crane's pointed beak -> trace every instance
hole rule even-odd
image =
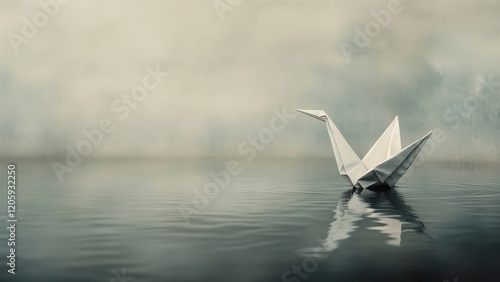
[[[311,110],[295,109],[295,110],[304,114],[310,116],[314,118],[322,121],[326,121],[327,117],[326,113],[324,111],[320,110]]]

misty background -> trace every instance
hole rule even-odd
[[[427,159],[455,161],[498,161],[500,157],[500,84],[464,118],[454,109],[472,95],[482,76],[500,83],[500,1],[401,1],[402,9],[361,52],[353,55],[349,63],[338,46],[342,41],[353,45],[356,27],[364,29],[365,24],[373,19],[371,12],[386,9],[388,1],[243,1],[220,18],[212,1],[73,1],[60,6],[58,13],[25,44],[21,44],[16,54],[9,38],[10,33],[21,34],[23,16],[29,19],[41,9],[37,1],[1,1],[0,157],[60,157],[66,155],[65,146],[75,147],[84,137],[81,130],[97,128],[104,117],[112,119],[116,127],[93,152],[93,157],[213,157],[238,156],[238,145],[268,125],[275,109],[324,109],[329,115],[361,158],[395,116],[399,115],[403,147],[431,130],[442,129],[447,138]],[[324,125],[299,113],[260,153],[258,157],[334,157]],[[109,109],[113,101],[143,82],[147,67],[157,66],[171,74],[126,118],[121,120]]]

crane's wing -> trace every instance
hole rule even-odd
[[[368,170],[372,169],[392,156],[397,153],[401,151],[401,143],[398,117],[397,115],[391,123],[371,148],[362,160],[363,163]]]
[[[357,185],[363,188],[369,187],[373,185],[377,185],[384,184],[390,187],[394,186],[397,182],[408,169],[415,159],[431,135],[432,131],[427,134],[403,149],[399,152],[377,166],[359,178]]]

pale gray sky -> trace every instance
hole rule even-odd
[[[14,34],[23,37],[24,16],[31,22],[44,11],[37,1],[1,1],[1,35],[0,156],[43,156],[64,155],[66,145],[74,147],[83,139],[82,130],[97,128],[102,118],[110,118],[116,127],[94,151],[93,156],[238,156],[238,145],[268,125],[275,109],[289,108],[320,109],[326,110],[361,157],[398,113],[400,119],[403,147],[434,128],[442,128],[448,139],[428,158],[443,160],[499,160],[500,145],[500,1],[400,1],[400,9],[371,41],[348,61],[338,46],[343,42],[353,45],[357,27],[361,28],[374,19],[372,14],[388,7],[392,1],[242,1],[220,16],[211,1],[90,1],[74,0],[59,7],[45,25],[15,48],[12,43]],[[325,129],[320,122],[298,114],[283,131],[279,133],[259,156],[333,156]],[[147,74],[146,67],[158,65],[171,74],[122,120],[110,107],[114,100],[141,83]],[[490,95],[476,103],[471,96],[481,77],[489,77],[493,81]],[[470,109],[459,110],[466,103]]]

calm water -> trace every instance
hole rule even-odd
[[[6,273],[7,238],[6,225],[6,164],[2,163],[1,182],[0,281],[253,281],[445,281],[458,277],[458,281],[500,281],[500,165],[452,167],[434,163],[425,163],[394,190],[376,193],[365,190],[359,195],[349,193],[349,185],[336,173],[334,159],[283,160],[240,162],[244,171],[230,179],[229,185],[205,203],[198,198],[199,204],[207,204],[186,222],[181,210],[193,212],[193,188],[202,191],[206,183],[214,183],[209,173],[224,170],[227,160],[153,161],[146,160],[108,161],[87,160],[60,183],[53,172],[49,161],[18,161],[18,196],[17,261],[15,277]]]

